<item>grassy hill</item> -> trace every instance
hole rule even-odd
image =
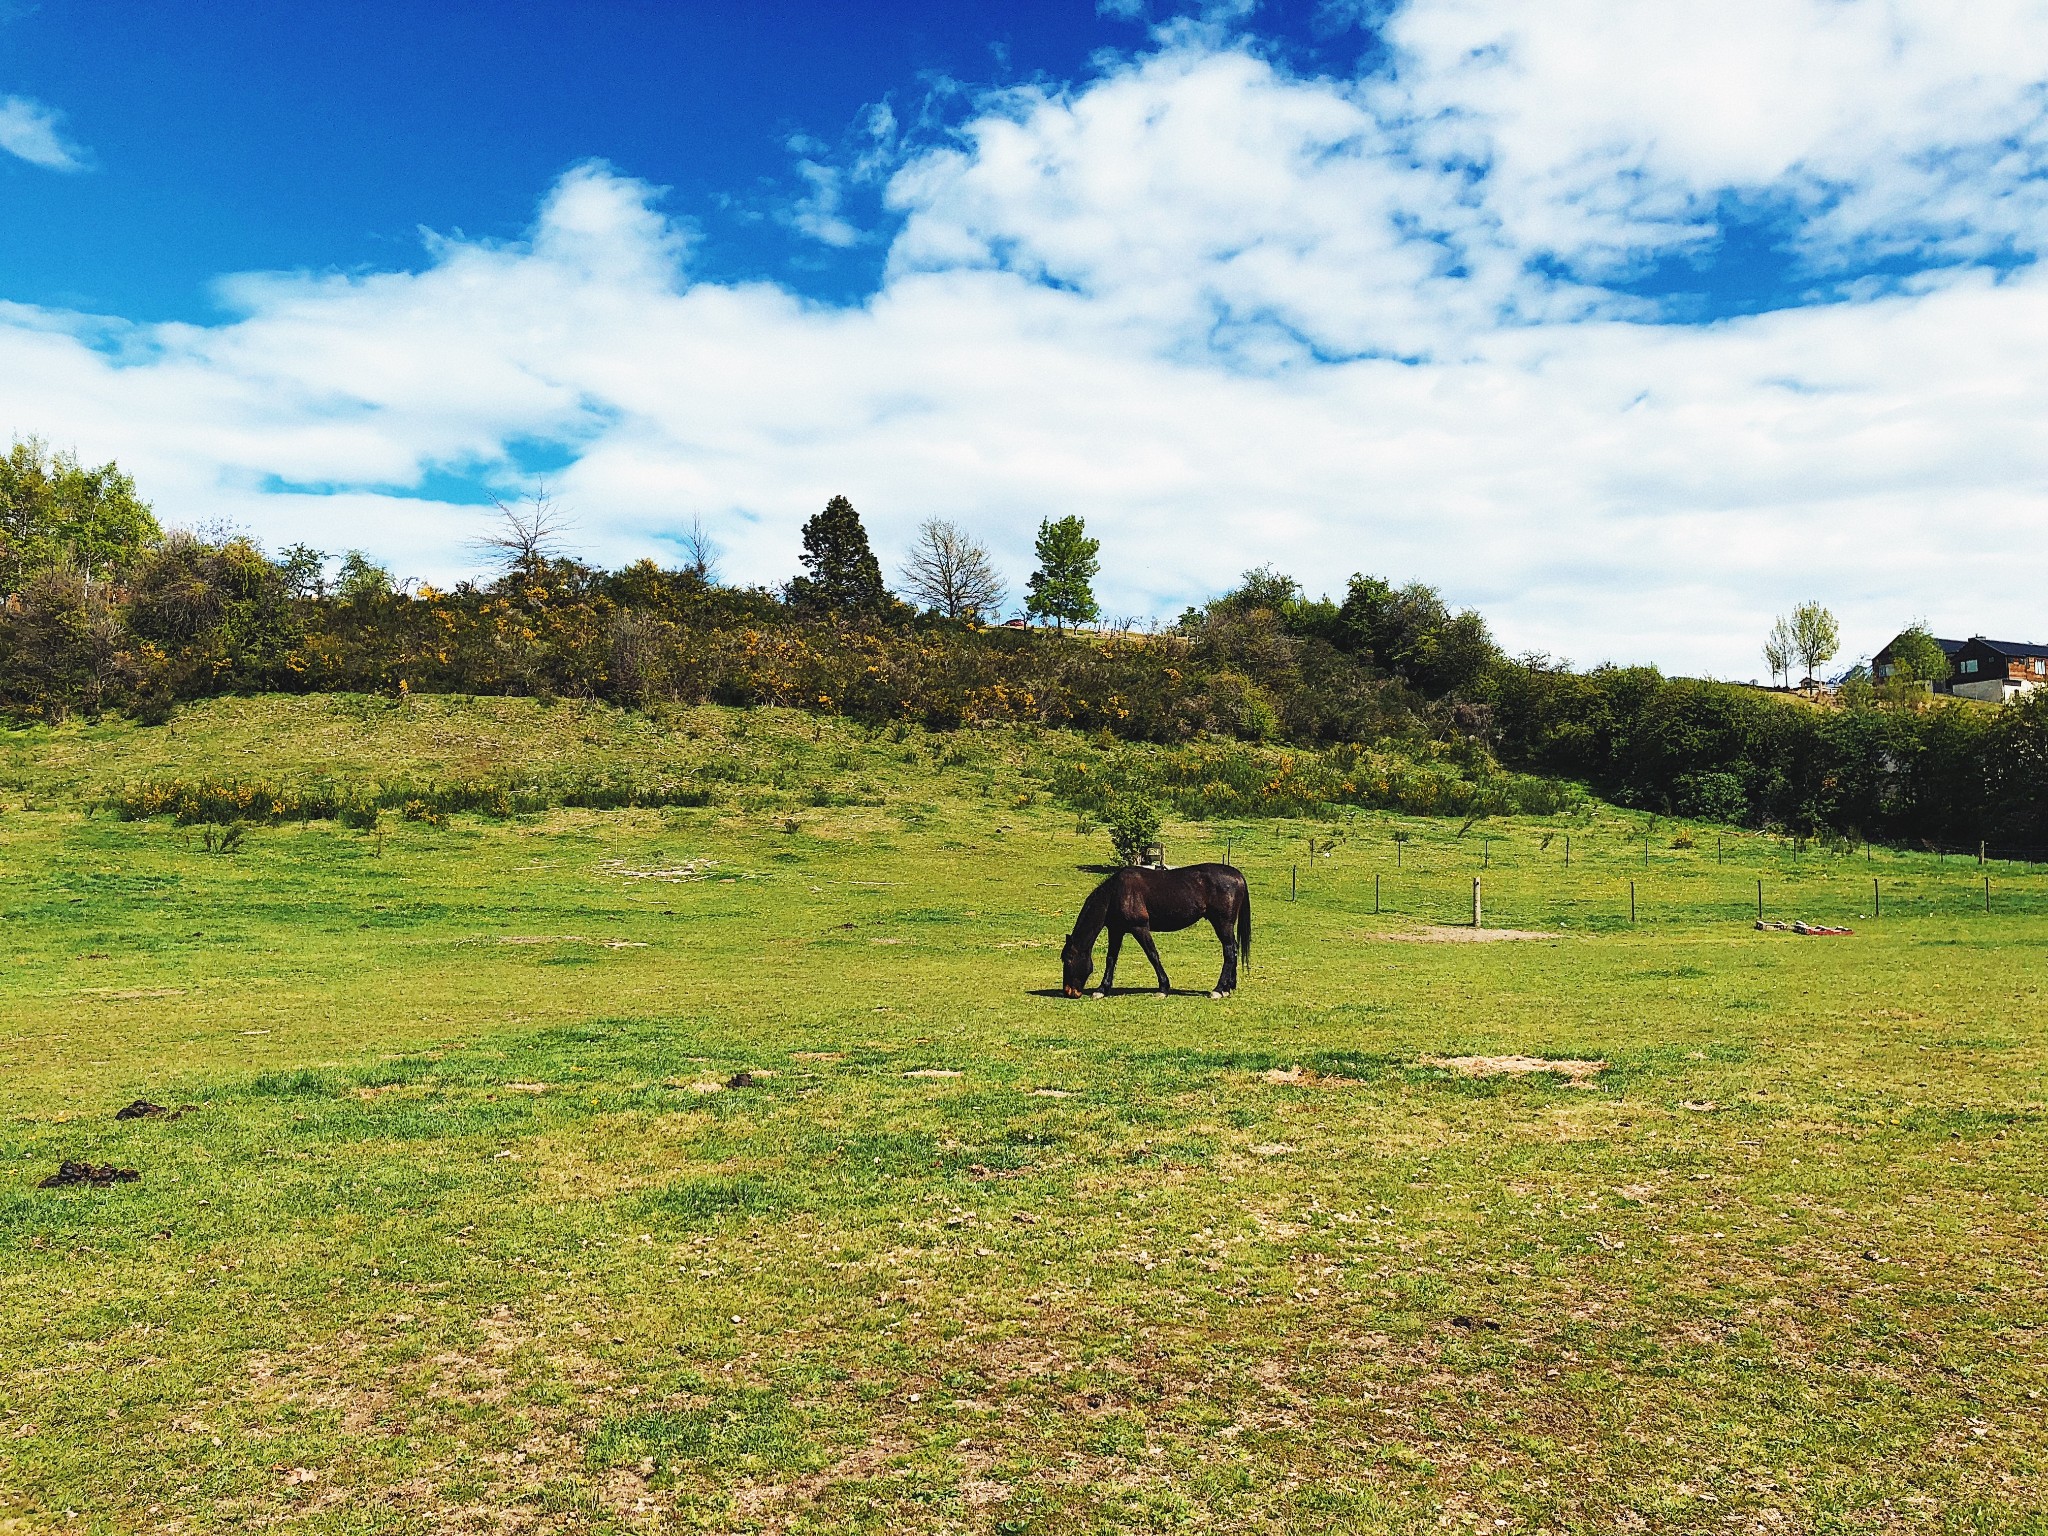
[[[0,735],[0,1521],[77,1530],[1112,1530],[2022,1530],[2043,1528],[2041,1176],[2048,875],[1648,819],[1567,795],[1554,816],[1427,818],[1188,792],[1309,774],[1303,754],[1245,746],[1205,780],[1170,755],[1038,729],[931,734],[767,711],[323,697],[210,701],[163,727],[67,724]],[[1231,853],[1253,882],[1254,964],[1238,997],[1059,999],[1056,948],[1107,850],[1075,767],[1228,817],[1166,822],[1173,862]],[[375,817],[296,819],[246,798],[244,829],[144,812],[141,785],[322,793]],[[1206,935],[1161,940],[1176,987],[1205,992],[1219,960]],[[135,1183],[42,1190],[61,1158],[135,1168]],[[1605,1065],[1489,1077],[1444,1061],[1514,1055]],[[1843,940],[1753,930],[1760,881],[1768,915],[1856,926]],[[1450,942],[1480,878],[1488,923],[1544,938]],[[176,1119],[113,1119],[136,1096],[195,1109]],[[464,786],[531,792],[505,805],[438,792]]]

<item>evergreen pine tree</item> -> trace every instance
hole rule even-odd
[[[834,495],[823,510],[806,523],[802,532],[803,552],[801,559],[808,573],[789,582],[785,595],[793,605],[815,612],[872,612],[886,608],[893,602],[857,511],[844,495]]]
[[[1099,541],[1087,537],[1083,519],[1071,515],[1058,520],[1042,520],[1035,547],[1040,567],[1029,579],[1026,609],[1031,615],[1052,620],[1058,626],[1095,620],[1100,611],[1092,592],[1092,580],[1099,570]]]

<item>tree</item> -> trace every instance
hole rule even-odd
[[[676,538],[685,558],[683,571],[709,587],[718,583],[720,550],[717,543],[707,530],[700,516],[694,516]]]
[[[563,538],[574,522],[541,482],[528,495],[510,502],[494,496],[490,498],[498,516],[492,527],[475,541],[478,549],[502,567],[506,574],[533,578],[551,561],[561,555]]]
[[[871,613],[886,609],[892,601],[858,512],[844,495],[834,495],[823,510],[804,524],[802,562],[809,575],[794,578],[785,589],[785,597],[794,606],[816,613]]]
[[[1812,678],[1839,651],[1839,627],[1835,616],[1816,600],[1797,605],[1791,617],[1792,654],[1800,660],[1805,677]]]
[[[1951,668],[1948,655],[1923,621],[1917,621],[1895,638],[1890,647],[1893,659],[1887,679],[1910,684],[1934,684],[1946,679]]]
[[[950,521],[934,518],[921,523],[901,577],[905,590],[932,610],[954,619],[980,618],[998,612],[1006,596],[1005,586],[993,567],[988,551]]]
[[[351,549],[343,556],[334,587],[335,596],[343,602],[360,603],[391,595],[396,589],[391,571],[368,557],[363,551]]]
[[[1782,616],[1774,622],[1762,652],[1773,680],[1784,677],[1789,681],[1789,671],[1796,652],[1796,643],[1791,626]]]
[[[130,643],[105,584],[65,566],[49,566],[31,576],[0,610],[0,700],[15,707],[31,706],[54,722],[75,709],[96,717],[125,684],[132,684],[140,673]]]
[[[320,598],[327,596],[328,584],[325,577],[326,553],[303,543],[296,543],[283,550],[274,562],[288,595],[297,598]]]
[[[138,497],[133,481],[112,462],[88,469],[71,453],[50,453],[41,439],[17,440],[0,462],[0,595],[13,593],[38,572],[65,567],[98,580],[114,574],[161,540],[162,532],[147,503]]]
[[[1099,541],[1087,537],[1083,519],[1070,515],[1057,520],[1042,520],[1034,548],[1040,566],[1029,579],[1026,609],[1031,615],[1052,620],[1057,626],[1094,620],[1101,612],[1092,592],[1092,581],[1099,571]]]
[[[1438,590],[1416,582],[1397,589],[1380,578],[1354,576],[1331,628],[1339,648],[1367,656],[1377,667],[1398,677],[1427,696],[1438,697],[1472,686],[1498,653],[1480,614],[1468,609],[1453,616]]]

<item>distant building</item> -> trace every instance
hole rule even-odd
[[[2037,688],[2048,688],[2048,645],[1990,640],[1978,635],[1967,640],[1935,638],[1950,663],[1947,677],[1932,682],[1933,691],[1986,702],[2005,702]],[[1878,682],[1886,681],[1896,673],[1895,639],[1872,658],[1871,675]]]
[[[2038,688],[2048,687],[2048,644],[1988,640],[1982,637],[1973,637],[1951,656],[1950,691],[1959,696],[1989,702],[2005,702]]]

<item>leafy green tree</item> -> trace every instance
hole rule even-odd
[[[1800,660],[1805,676],[1812,677],[1839,652],[1839,625],[1832,612],[1815,600],[1798,605],[1791,616],[1792,654]]]
[[[860,516],[846,496],[834,495],[823,510],[804,524],[802,562],[808,574],[791,580],[784,592],[791,605],[815,613],[872,613],[886,610],[892,602]]]
[[[40,439],[17,440],[0,463],[0,594],[12,594],[39,571],[71,568],[90,578],[102,580],[121,571],[140,554],[158,543],[163,534],[148,505],[138,497],[133,481],[112,462],[94,468],[83,465],[73,453],[51,453]]]
[[[1911,625],[1891,642],[1892,668],[1886,679],[1910,685],[1939,683],[1948,677],[1950,670],[1949,657],[1923,621]]]
[[[335,596],[343,602],[358,603],[390,595],[397,589],[391,570],[369,558],[363,551],[351,549],[343,556],[334,587]]]
[[[325,575],[326,553],[300,542],[284,549],[274,562],[287,595],[297,598],[319,598],[327,595],[328,587]]]
[[[1027,612],[1036,617],[1052,620],[1057,627],[1088,622],[1098,617],[1100,610],[1092,590],[1092,581],[1099,572],[1099,541],[1087,537],[1083,519],[1070,515],[1058,520],[1042,520],[1034,548],[1040,565],[1027,582]]]
[[[1354,576],[1333,627],[1333,638],[1341,649],[1364,655],[1382,670],[1401,678],[1426,696],[1437,697],[1472,688],[1498,654],[1484,621],[1473,609],[1453,615],[1436,589],[1417,582],[1397,589],[1379,578]]]
[[[1790,623],[1783,617],[1778,617],[1763,646],[1763,656],[1773,680],[1783,677],[1789,682],[1789,673],[1796,651],[1796,641]]]

